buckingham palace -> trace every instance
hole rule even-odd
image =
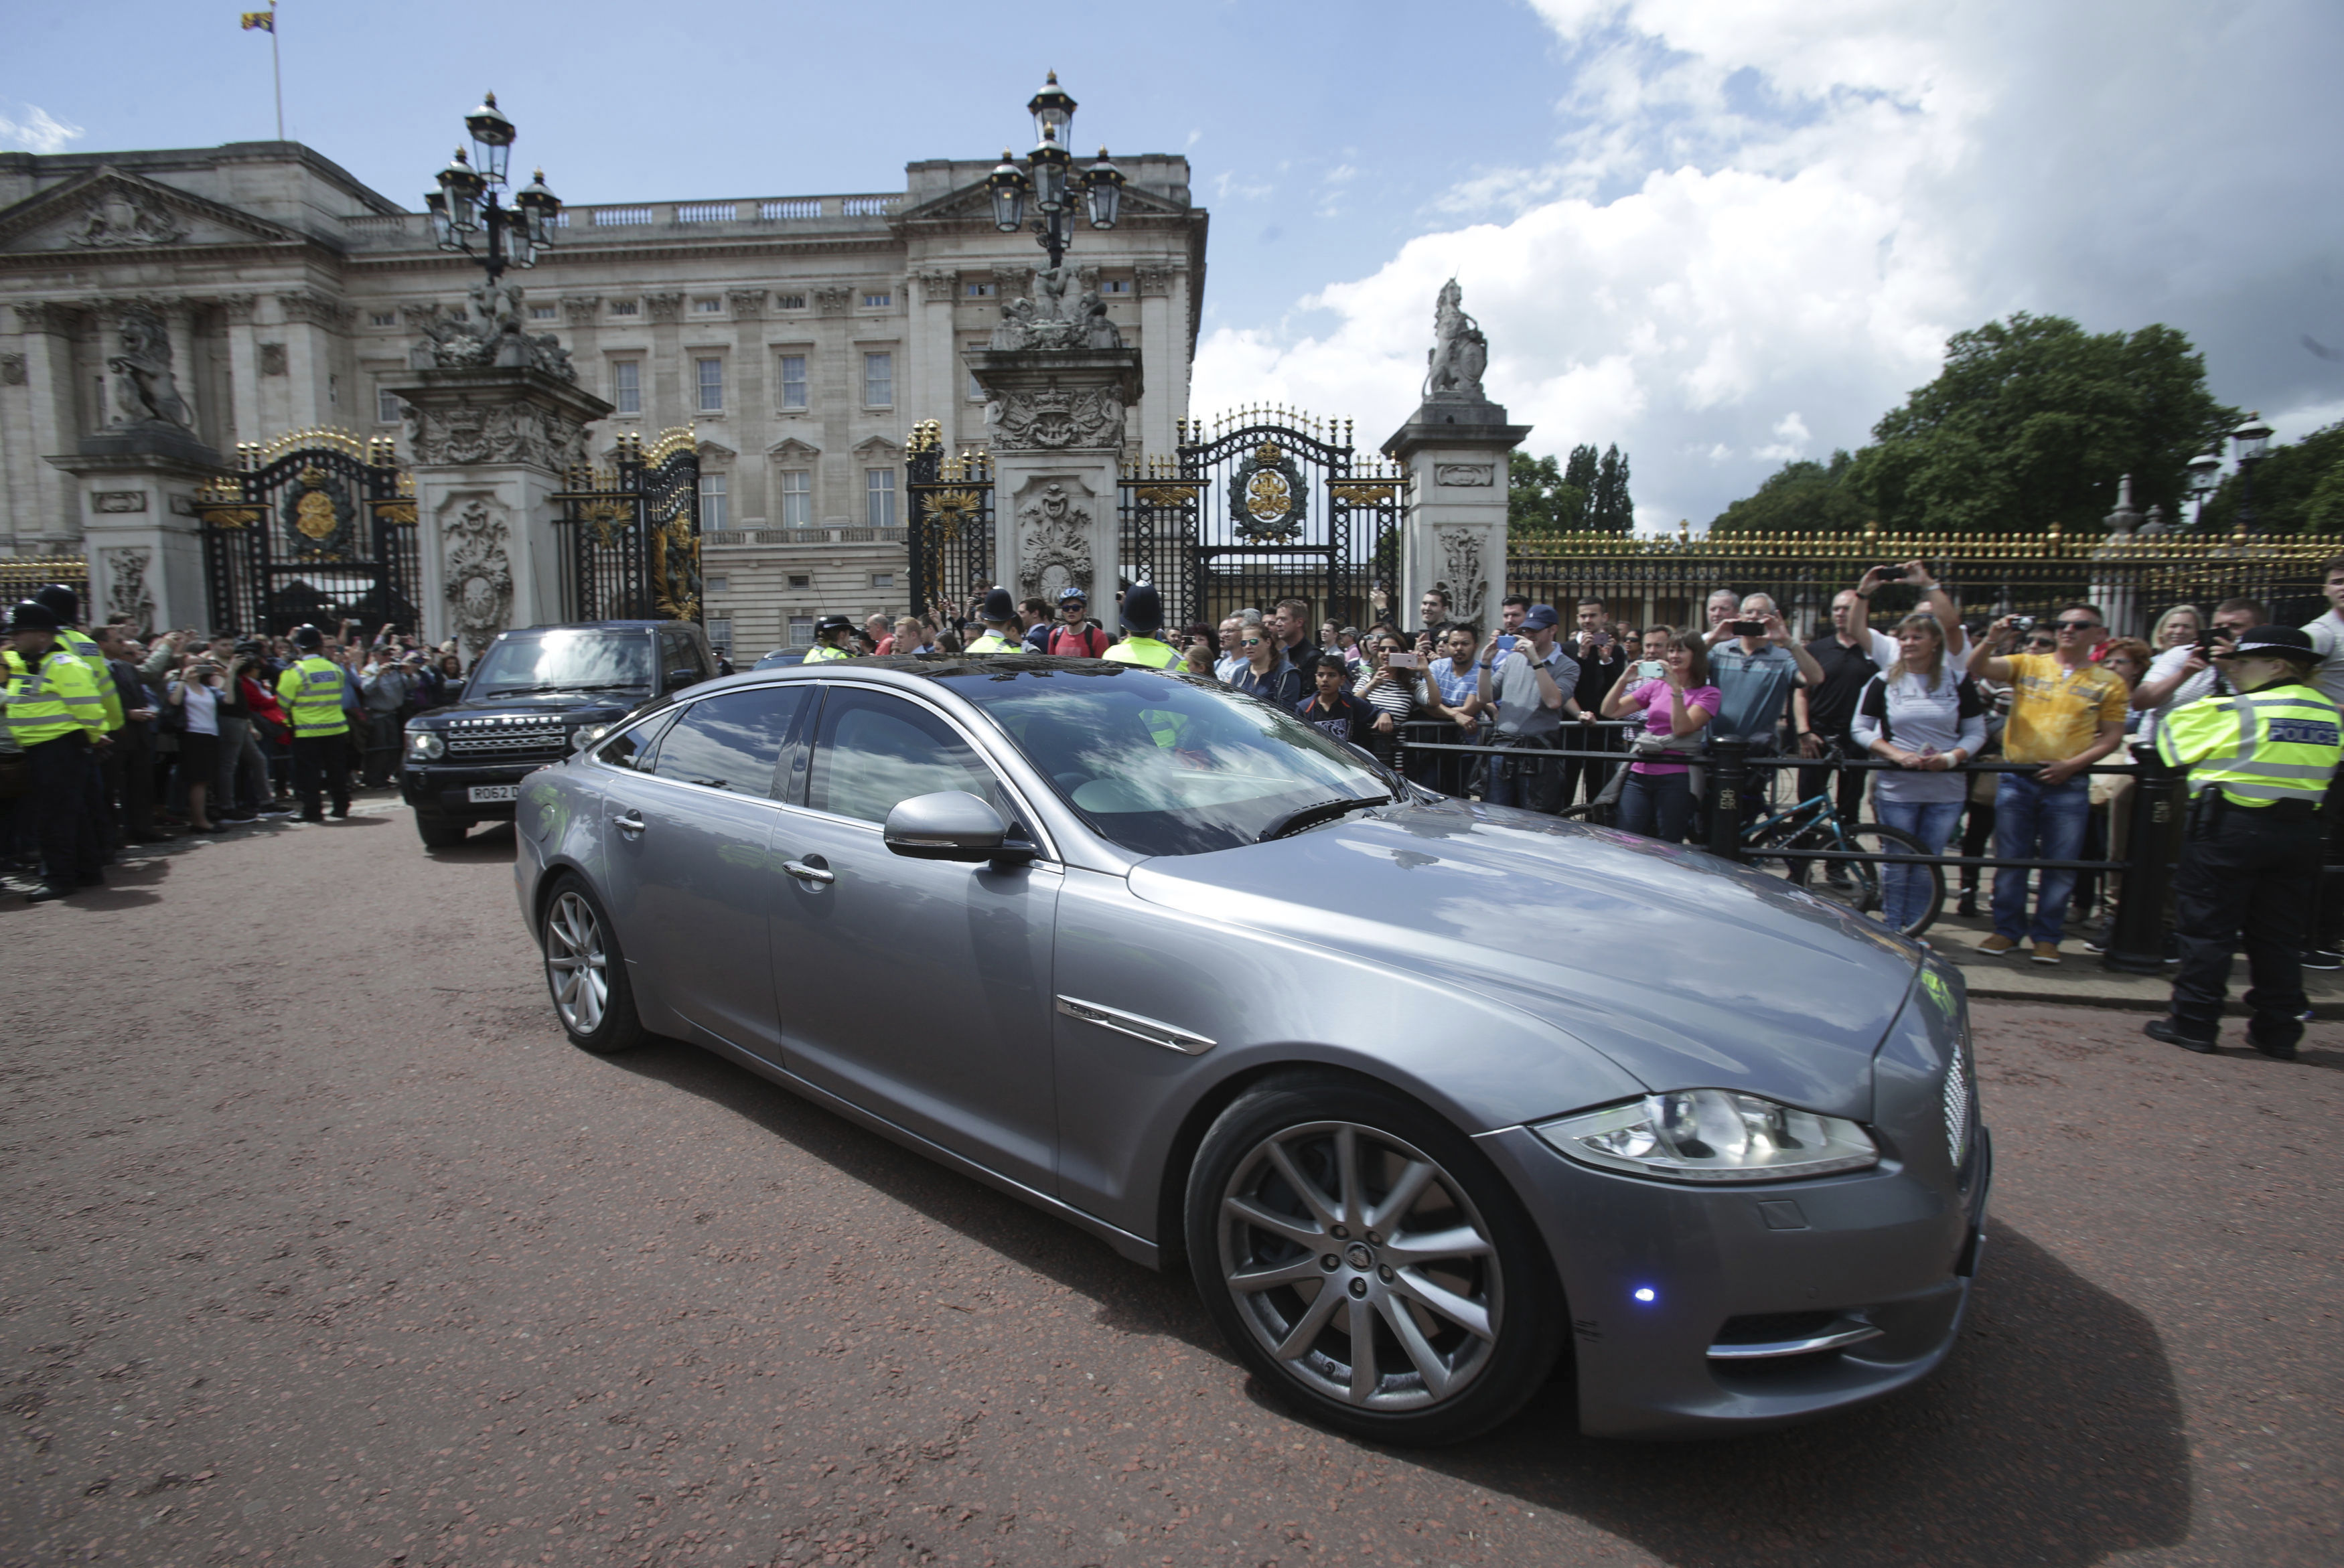
[[[581,383],[615,410],[589,427],[589,447],[601,459],[625,437],[690,425],[699,443],[707,622],[712,638],[753,657],[826,613],[899,612],[908,607],[902,486],[904,445],[916,422],[936,419],[949,451],[984,445],[986,405],[963,355],[982,346],[1038,261],[1031,236],[995,229],[985,188],[992,159],[911,162],[901,191],[572,206],[523,297],[530,332],[558,334]],[[304,145],[258,141],[203,149],[0,156],[0,556],[59,556],[85,548],[73,477],[50,460],[115,421],[108,363],[126,312],[161,321],[190,429],[216,452],[319,427],[405,443],[399,384],[432,322],[460,307],[478,268],[436,246],[430,224]],[[1122,337],[1147,356],[1146,387],[1126,427],[1126,457],[1170,452],[1184,417],[1200,317],[1208,217],[1193,201],[1184,156],[1120,156],[1128,183],[1117,227],[1085,236],[1076,263]]]

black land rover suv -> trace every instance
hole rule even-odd
[[[530,772],[569,753],[581,730],[611,722],[651,699],[730,671],[695,623],[621,620],[513,629],[500,634],[477,661],[457,702],[415,716],[406,726],[400,786],[425,846],[440,849],[460,843],[475,822],[513,819],[518,782]]]

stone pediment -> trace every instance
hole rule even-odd
[[[976,182],[902,212],[899,219],[905,222],[939,222],[976,221],[990,228],[993,221],[990,193],[985,182]],[[1132,184],[1124,186],[1122,208],[1123,216],[1185,216],[1191,209],[1177,206],[1167,199]]]
[[[786,438],[769,448],[768,457],[786,461],[810,461],[821,456],[821,448],[796,438]]]
[[[874,435],[854,445],[851,449],[854,455],[864,457],[894,456],[901,451],[899,444],[886,437]]]
[[[105,165],[85,177],[37,194],[0,213],[0,253],[62,252],[96,258],[205,246],[300,244],[307,236],[253,215]]]
[[[698,442],[696,447],[697,456],[702,464],[729,463],[738,457],[737,451],[721,443],[711,440],[702,439]]]

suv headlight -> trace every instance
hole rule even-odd
[[[569,749],[574,753],[594,743],[611,729],[611,725],[608,723],[592,723],[573,728],[569,734]]]
[[[442,757],[446,750],[445,739],[438,730],[419,728],[410,728],[406,730],[407,754],[409,759],[419,760],[434,760]]]
[[[1567,1157],[1592,1165],[1680,1182],[1721,1183],[1780,1181],[1870,1167],[1880,1158],[1866,1130],[1854,1121],[1793,1108],[1761,1097],[1724,1090],[1701,1089],[1666,1093],[1536,1124],[1531,1130]]]

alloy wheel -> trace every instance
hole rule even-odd
[[[556,1007],[566,1027],[575,1035],[591,1035],[601,1025],[608,1010],[610,992],[607,951],[600,924],[590,903],[576,890],[564,890],[556,899],[545,921],[545,959]]]
[[[1219,1259],[1224,1283],[1248,1332],[1296,1382],[1321,1395],[1361,1410],[1394,1412],[1426,1409],[1458,1398],[1487,1370],[1496,1345],[1503,1302],[1501,1270],[1489,1228],[1457,1181],[1420,1150],[1389,1133],[1359,1123],[1323,1120],[1288,1127],[1259,1141],[1238,1164],[1221,1196]]]

